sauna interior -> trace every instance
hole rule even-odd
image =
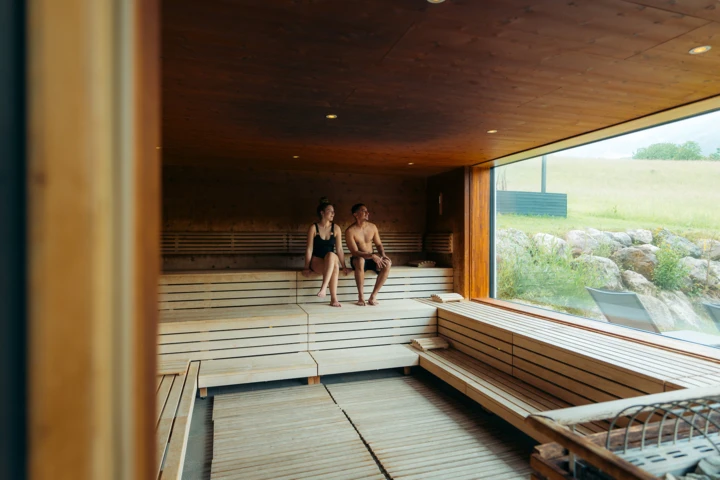
[[[24,391],[14,431],[25,445],[5,467],[10,478],[210,480],[251,479],[711,479],[720,474],[720,424],[712,416],[720,401],[720,3],[715,0],[172,0],[159,1],[79,0],[63,5],[37,0],[20,9],[25,23],[14,31],[25,72],[17,107],[4,113],[28,126],[7,149],[19,159],[13,174],[26,186],[11,191],[28,216],[14,224],[24,228],[22,255],[5,266],[28,282],[11,297],[27,327],[8,327],[8,352],[16,352],[10,391]],[[351,244],[375,224],[366,247]],[[328,241],[334,253],[308,258]],[[27,350],[11,346],[11,338],[27,341]]]

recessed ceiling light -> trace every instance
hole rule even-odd
[[[706,45],[704,46],[699,46],[691,49],[688,53],[693,55],[705,53],[709,51],[712,47],[710,45]]]
[[[326,118],[329,119],[336,119],[337,117],[337,115],[335,114],[330,114],[326,115]]]
[[[498,132],[498,130],[494,130],[495,129],[491,130],[488,130],[487,133],[489,134],[493,134]]]
[[[446,0],[427,0],[429,3],[436,4],[442,3]]]
[[[408,165],[414,165],[414,163],[413,162],[409,162]]]
[[[300,158],[299,156],[295,155],[291,158],[297,159]]]

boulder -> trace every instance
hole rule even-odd
[[[691,257],[685,257],[680,260],[681,265],[687,268],[689,272],[683,284],[684,289],[690,288],[695,284],[716,288],[720,287],[720,262],[709,261],[702,259],[698,259]]]
[[[700,330],[704,322],[693,308],[692,304],[686,295],[679,291],[672,292],[662,291],[658,295],[658,299],[662,301],[670,311],[672,315],[674,325],[673,330]]]
[[[594,238],[587,232],[580,230],[572,230],[566,234],[565,238],[571,250],[573,256],[577,257],[583,254],[590,254],[600,246],[597,240]]]
[[[659,299],[649,295],[638,294],[639,299],[648,312],[654,323],[660,331],[665,331],[678,330],[681,328],[676,328],[674,317],[669,308]]]
[[[650,244],[653,240],[653,236],[651,231],[642,229],[634,229],[630,230],[626,230],[626,232],[631,239],[634,244]]]
[[[603,257],[587,255],[582,255],[576,259],[576,262],[583,263],[590,266],[602,279],[602,286],[601,288],[609,290],[620,291],[624,290],[620,271],[617,265],[610,259]]]
[[[720,241],[709,239],[703,239],[696,242],[696,244],[701,250],[701,254],[702,258],[708,258],[714,261],[720,261]]]
[[[503,229],[497,231],[495,248],[496,252],[497,262],[500,263],[506,258],[530,257],[531,239],[523,232],[516,229]]]
[[[697,258],[701,256],[702,252],[701,248],[687,239],[683,237],[674,234],[667,230],[663,229],[656,235],[657,245],[666,244],[682,253],[682,255]]]
[[[622,280],[625,286],[630,290],[640,294],[649,295],[654,295],[657,291],[656,286],[642,275],[632,270],[624,270],[621,274]]]
[[[614,252],[611,258],[615,263],[625,270],[631,270],[642,275],[648,280],[652,280],[655,267],[657,266],[657,258],[654,252],[648,248],[636,247],[626,247]]]
[[[608,231],[602,233],[612,240],[620,244],[625,247],[632,246],[633,242],[632,238],[626,233],[622,232],[606,232]]]
[[[560,256],[564,256],[568,253],[569,249],[567,242],[560,238],[549,234],[539,233],[534,235],[532,239],[538,249],[547,253],[554,253]]]

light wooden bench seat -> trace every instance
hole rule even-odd
[[[166,311],[164,321],[175,320],[173,312],[179,312],[200,309],[222,308],[259,305],[296,304],[297,287],[295,271],[285,270],[244,270],[223,272],[213,271],[203,271],[166,273],[161,276],[159,287],[159,311]]]
[[[199,366],[198,362],[191,362],[188,367],[186,373],[171,375],[158,375],[156,399],[157,409],[156,437],[158,466],[157,470],[160,480],[181,480],[193,408],[197,391],[198,373]]]
[[[200,396],[204,398],[207,394],[207,388],[220,386],[301,378],[313,378],[318,376],[318,367],[312,356],[306,352],[297,353],[248,357],[217,360],[202,361],[199,376]]]
[[[379,301],[394,299],[428,298],[435,293],[453,292],[453,268],[422,268],[399,266],[393,266],[389,276],[378,297]],[[317,294],[322,282],[322,275],[316,274],[306,278],[299,271],[296,278],[297,286],[297,303],[327,303],[327,299],[318,298]],[[338,299],[342,302],[355,302],[358,297],[354,276],[352,272],[346,276],[340,276],[338,284]],[[377,277],[376,272],[368,271],[365,276],[364,291],[366,299],[370,296]]]
[[[308,315],[308,349],[312,351],[410,343],[412,339],[432,336],[436,336],[437,307],[412,300],[390,300],[381,302],[379,306],[359,306],[349,303],[340,308],[334,308],[318,304],[304,304],[300,306]]]
[[[540,442],[544,442],[546,438],[528,426],[524,421],[527,416],[537,413],[571,406],[570,404],[504,372],[488,365],[462,352],[452,349],[421,352],[411,347],[406,347],[419,355],[419,365],[492,412]],[[603,427],[594,425],[587,425],[579,429],[588,434],[602,431]]]
[[[418,365],[418,354],[402,345],[387,345],[379,346],[330,350],[314,351],[309,353],[317,364],[317,376],[336,374],[405,367],[410,367]]]
[[[270,307],[218,308],[182,313],[182,321],[159,323],[158,347],[160,362],[186,359],[195,360],[205,360],[300,352],[307,351],[308,328],[307,313],[296,305],[279,305]]]

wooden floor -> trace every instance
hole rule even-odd
[[[530,472],[527,440],[515,441],[520,434],[514,428],[468,403],[442,392],[426,381],[413,376],[322,385],[301,386],[215,396],[213,411],[214,440],[211,479],[366,479],[400,478],[503,479],[528,478]]]
[[[505,480],[530,478],[528,453],[513,440],[519,435],[514,428],[489,416],[477,407],[473,408],[412,377],[406,377],[328,385],[328,389],[335,400],[348,416],[390,477],[394,479],[464,479]]]
[[[213,422],[214,426],[213,456],[211,479],[232,479],[255,480],[264,479],[285,480],[302,478],[313,479],[373,479],[384,480],[384,476],[358,435],[341,410],[334,402],[323,385],[311,385],[216,396],[214,400]]]

